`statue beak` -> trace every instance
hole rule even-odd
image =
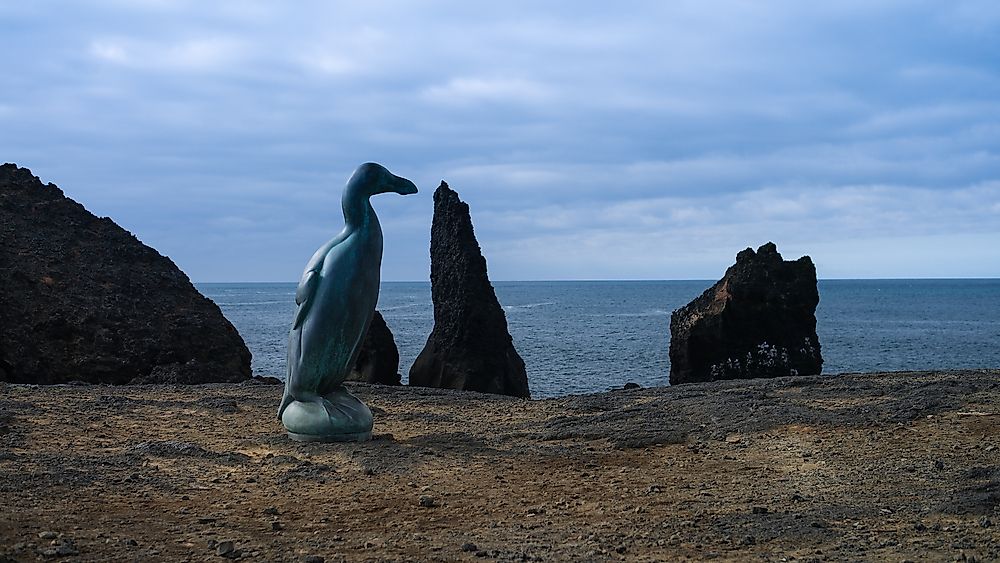
[[[405,178],[396,176],[392,183],[393,191],[401,195],[407,195],[417,193],[417,188],[413,182]]]

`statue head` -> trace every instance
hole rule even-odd
[[[348,191],[353,191],[365,196],[370,196],[378,194],[392,192],[404,195],[417,193],[417,188],[411,180],[394,175],[378,163],[369,162],[359,166],[350,179],[347,184]]]

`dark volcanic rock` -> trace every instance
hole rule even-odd
[[[401,376],[398,371],[399,363],[399,353],[392,334],[381,314],[376,310],[372,320],[362,344],[356,364],[347,378],[348,381],[352,381],[388,385],[401,385]]]
[[[784,261],[772,242],[760,247],[756,253],[749,247],[738,254],[736,264],[729,268],[722,279],[689,304],[673,312],[670,325],[671,335],[669,354],[671,363],[670,384],[728,379],[820,374],[822,362],[816,328],[815,310],[819,300],[815,267],[808,255],[794,261]]]
[[[468,206],[444,181],[434,193],[434,211],[431,236],[431,278],[435,325],[427,343],[410,370],[410,385],[458,389],[525,397],[530,397],[524,362],[515,350],[507,326],[506,318],[487,275],[487,265],[475,237]]]
[[[107,218],[97,218],[52,184],[44,185],[30,171],[7,163],[0,168],[0,379],[16,383],[54,384],[74,380],[98,383],[160,382],[179,383],[236,382],[251,378],[250,353],[234,327],[225,319],[216,304],[201,295],[173,263]]]

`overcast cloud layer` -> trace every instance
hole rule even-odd
[[[124,0],[99,2],[7,2],[0,4],[0,160],[25,166],[98,214],[110,217],[171,258],[196,281],[295,281],[313,250],[341,229],[340,190],[355,166],[371,159],[416,182],[422,193],[404,198],[391,194],[373,199],[385,232],[384,280],[426,280],[433,190],[443,178],[469,203],[493,279],[717,279],[740,249],[773,240],[787,259],[809,253],[822,277],[1000,277],[1000,4],[993,0],[948,2],[840,1],[820,4],[803,2],[578,2],[189,2]]]

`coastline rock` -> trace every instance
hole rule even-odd
[[[528,398],[530,394],[524,362],[515,350],[508,330],[506,318],[487,275],[487,265],[475,236],[468,205],[443,181],[434,194],[434,211],[431,236],[431,282],[435,324],[426,344],[410,370],[409,385],[458,389]]]
[[[376,310],[362,344],[355,366],[345,380],[368,383],[388,385],[401,385],[401,376],[398,371],[399,365],[399,353],[392,334],[380,312]]]
[[[693,382],[795,375],[815,375],[821,373],[822,361],[816,327],[815,312],[819,299],[815,266],[807,255],[794,261],[784,261],[773,243],[768,242],[755,252],[749,247],[739,253],[735,264],[728,269],[722,279],[689,304],[673,312],[670,325],[670,384]]]
[[[200,294],[174,263],[107,218],[97,218],[51,183],[45,185],[29,171],[11,163],[0,166],[0,367],[0,379],[15,383],[57,384],[78,379],[93,384],[239,382],[251,378],[251,355],[239,334],[214,303]]]

